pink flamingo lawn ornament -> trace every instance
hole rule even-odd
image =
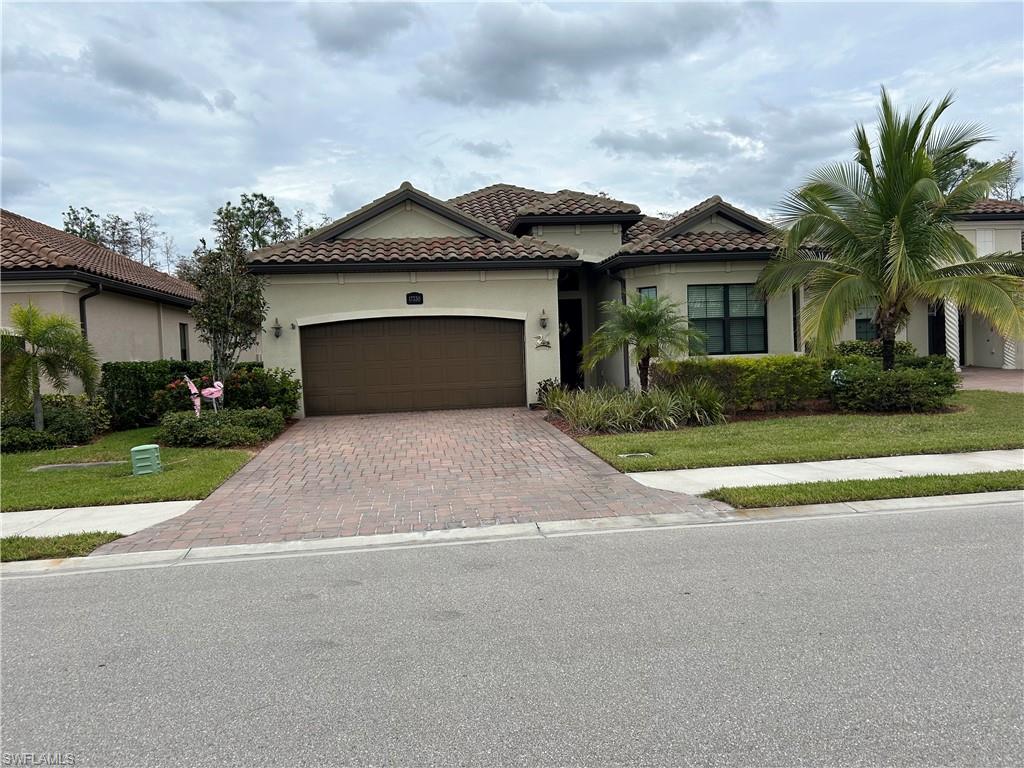
[[[217,400],[223,398],[223,383],[219,381],[214,381],[213,386],[204,388],[200,391],[189,377],[185,376],[184,378],[187,384],[197,417],[199,416],[201,408],[201,401],[204,399],[212,404],[215,412],[217,411]]]

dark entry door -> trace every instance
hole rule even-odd
[[[309,416],[337,414],[481,407],[515,406],[526,405],[524,330],[522,321],[481,317],[420,317],[361,320],[302,327],[300,336],[305,410]]]
[[[583,343],[583,323],[582,300],[578,298],[570,298],[558,300],[559,315],[560,351],[560,380],[564,385],[574,388],[580,387],[584,384],[580,371],[580,355]]]

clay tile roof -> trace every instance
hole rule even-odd
[[[619,254],[651,254],[773,251],[777,246],[777,242],[771,234],[748,232],[685,232],[672,237],[653,237],[629,243],[620,250]]]
[[[519,209],[538,198],[548,197],[552,194],[509,184],[495,184],[449,199],[448,203],[503,230],[509,231]]]
[[[1024,202],[1016,200],[983,199],[977,202],[972,206],[964,211],[963,214],[974,215],[991,214],[1010,215],[1017,214],[1024,218]]]
[[[107,248],[28,218],[3,210],[0,214],[0,269],[16,271],[35,270],[75,270],[175,297],[196,301],[199,297],[198,291],[191,284],[128,258]]]
[[[518,216],[541,215],[561,215],[640,214],[640,209],[636,205],[608,197],[571,190],[561,190],[553,194],[536,198],[522,205],[517,211]]]
[[[650,216],[644,216],[642,220],[632,225],[626,232],[625,238],[627,242],[633,242],[645,239],[656,235],[663,231],[668,223],[668,220]]]
[[[440,237],[436,238],[361,238],[339,239],[324,242],[290,241],[255,251],[248,257],[251,264],[413,264],[437,262],[490,262],[563,259],[574,259],[578,257],[574,250],[529,237],[508,240],[468,237]]]
[[[709,211],[717,209],[733,217],[752,228],[767,231],[771,229],[770,225],[733,205],[724,201],[719,195],[715,195],[678,214],[666,223],[663,231],[670,231],[680,227]]]

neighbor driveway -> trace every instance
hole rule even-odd
[[[694,519],[721,520],[729,508],[717,502],[644,487],[620,473],[548,423],[537,413],[522,409],[469,410],[308,418],[290,428],[204,501],[185,514],[99,548],[95,554],[390,533],[499,524],[675,512],[691,513]]]

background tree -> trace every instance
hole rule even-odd
[[[243,244],[239,223],[231,217],[218,218],[214,226],[217,233],[216,248],[209,249],[204,239],[194,252],[191,260],[179,265],[179,275],[193,284],[200,291],[200,300],[189,310],[195,321],[198,337],[210,346],[215,379],[226,382],[237,363],[240,353],[256,345],[267,311],[262,279],[249,271],[245,256],[248,250]]]
[[[311,220],[307,219],[307,216],[303,209],[298,208],[292,218],[293,225],[292,226],[291,236],[295,238],[301,238],[332,222],[331,218],[325,214],[321,214],[319,221],[315,223]]]
[[[152,267],[157,266],[157,240],[163,234],[158,231],[152,214],[143,210],[133,212],[130,225],[132,236],[132,244],[135,250],[133,258],[141,263]]]
[[[1009,169],[1005,178],[994,183],[989,193],[990,197],[1001,200],[1024,200],[1018,193],[1019,186],[1021,181],[1020,167],[1016,151],[1010,151],[999,157],[996,162],[1005,163]],[[975,172],[989,167],[993,163],[986,161],[980,161],[963,154],[957,161],[948,178],[939,180],[942,191],[947,192]]]
[[[688,353],[691,341],[702,341],[705,337],[703,333],[688,326],[687,319],[680,306],[664,297],[652,298],[633,293],[625,304],[618,301],[603,302],[600,309],[608,318],[595,332],[582,348],[582,370],[592,371],[598,363],[625,347],[632,351],[636,362],[641,391],[648,391],[651,360],[655,358]]]
[[[77,209],[73,206],[68,206],[67,210],[62,213],[64,231],[95,243],[101,243],[102,238],[100,217],[88,207]]]
[[[101,221],[101,244],[129,258],[133,258],[136,253],[136,247],[132,223],[116,214],[106,214]]]
[[[36,306],[30,303],[26,306],[12,305],[9,326],[0,330],[0,379],[2,383],[4,401],[17,408],[33,407],[35,431],[42,431],[44,427],[41,392],[41,381],[45,379],[58,392],[66,391],[71,375],[79,379],[90,396],[94,393],[99,371],[99,367],[93,347],[82,334],[79,325],[67,316],[58,314],[45,314]]]
[[[959,307],[986,318],[1002,336],[1019,337],[1024,333],[1024,254],[1007,252],[978,257],[973,244],[954,228],[955,217],[986,196],[1012,172],[1005,159],[977,168],[949,189],[944,188],[973,148],[988,138],[977,124],[956,123],[940,128],[936,123],[952,104],[952,95],[909,114],[899,113],[883,87],[879,109],[877,140],[873,145],[863,124],[855,128],[855,160],[823,166],[799,189],[789,194],[781,205],[781,249],[760,275],[759,286],[764,294],[788,293],[802,284],[805,298],[800,324],[818,354],[830,350],[844,325],[863,305],[875,305],[874,322],[882,342],[883,368],[893,368],[896,336],[904,328],[916,302],[937,302],[949,299]]]
[[[229,226],[237,228],[242,247],[249,251],[264,247],[290,238],[292,234],[291,221],[283,215],[274,199],[262,193],[242,194],[239,205],[234,205],[230,201],[216,211],[214,229],[219,231]]]

